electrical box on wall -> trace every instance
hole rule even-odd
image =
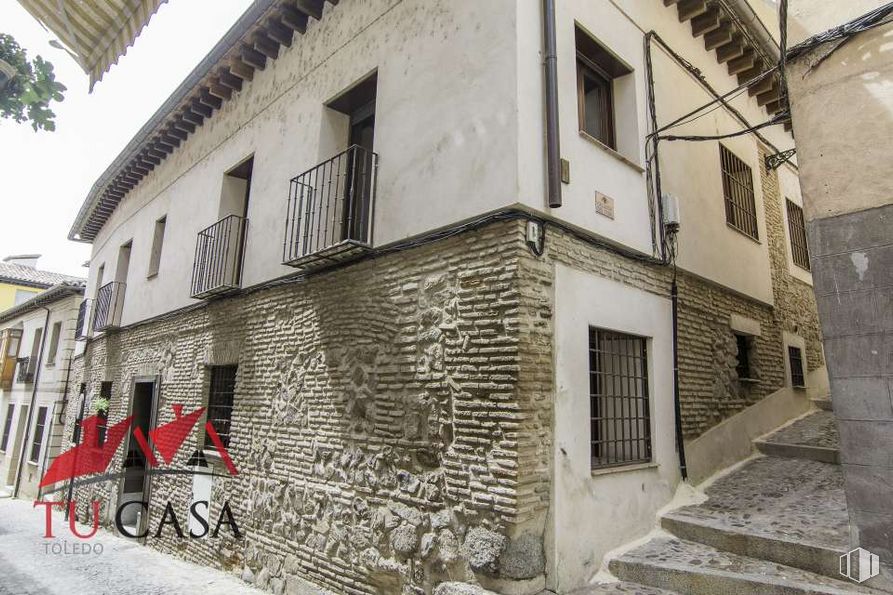
[[[678,230],[681,224],[679,200],[676,196],[665,192],[662,197],[663,222],[666,228],[673,230]]]

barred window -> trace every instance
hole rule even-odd
[[[807,244],[807,240],[804,217],[802,208],[788,199],[786,199],[788,221],[792,258],[794,263],[804,269],[810,270],[809,254]]]
[[[210,387],[207,411],[207,419],[219,436],[224,446],[228,448],[231,431],[231,417],[234,401],[234,393],[237,369],[237,365],[228,365],[224,366],[211,366]],[[214,445],[209,434],[205,436],[205,448],[213,449]]]
[[[102,447],[105,443],[107,434],[108,422],[108,410],[97,411],[98,420],[97,426],[97,446]],[[110,405],[112,394],[113,383],[110,381],[102,381],[100,387],[100,397],[106,401]]]
[[[805,388],[805,377],[803,364],[802,351],[800,348],[793,346],[789,346],[788,349],[789,363],[792,386],[796,388]]]
[[[3,427],[2,438],[0,441],[0,451],[6,451],[7,449],[10,436],[13,417],[15,407],[13,404],[9,404],[7,410],[6,416]]]
[[[623,465],[650,462],[652,457],[646,342],[645,338],[590,327],[589,334],[591,463],[593,469]]]
[[[758,240],[758,231],[752,173],[751,168],[720,143],[721,169],[727,224],[754,239]]]
[[[735,334],[736,344],[736,360],[737,358],[736,370],[738,378],[748,380],[752,379],[751,356],[751,344],[752,340],[748,335]]]
[[[39,407],[35,426],[33,439],[29,459],[30,463],[37,463],[40,455],[46,423],[46,420],[48,409],[47,407]]]

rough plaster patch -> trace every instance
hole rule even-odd
[[[851,254],[852,262],[860,281],[864,281],[864,276],[868,268],[869,260],[866,254],[862,252],[855,252]]]

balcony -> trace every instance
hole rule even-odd
[[[17,360],[18,366],[16,381],[20,383],[33,383],[35,372],[31,357],[24,357]]]
[[[241,279],[244,243],[248,220],[240,216],[229,215],[198,234],[196,246],[191,289],[191,297],[198,299],[209,298],[241,287]]]
[[[292,179],[283,252],[283,264],[308,270],[350,259],[371,250],[378,155],[355,144],[342,153]]]
[[[85,340],[88,336],[89,326],[87,323],[87,318],[90,300],[83,300],[79,307],[76,326],[75,340]]]
[[[92,329],[96,332],[100,332],[119,327],[121,323],[121,316],[125,294],[126,284],[122,282],[110,282],[100,288],[94,301],[94,311]]]

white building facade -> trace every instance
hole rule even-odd
[[[784,120],[736,135],[780,113],[770,66],[772,32],[742,18],[743,2],[566,1],[551,12],[534,1],[344,0],[338,3],[258,1],[96,183],[70,234],[93,245],[87,294],[91,334],[77,360],[77,383],[87,395],[110,394],[109,424],[137,414],[152,422],[174,420],[173,404],[202,408],[230,451],[240,475],[203,488],[184,478],[146,477],[134,490],[114,480],[77,489],[78,501],[101,500],[103,521],[112,523],[119,503],[145,497],[150,512],[137,522],[154,531],[166,501],[186,506],[205,493],[214,519],[226,501],[244,523],[245,537],[178,544],[176,537],[145,538],[150,545],[237,572],[274,593],[305,579],[344,592],[430,592],[443,582],[468,582],[502,592],[572,591],[592,579],[609,551],[646,534],[681,480],[680,443],[690,455],[685,473],[701,479],[738,456],[710,433],[758,402],[786,390],[800,409],[826,383],[808,261],[801,257],[802,214],[796,164],[766,161],[794,146]],[[557,129],[550,127],[543,29],[554,21]],[[560,162],[546,158],[548,139],[560,143]],[[749,80],[722,103],[690,113]],[[198,439],[177,462],[209,444]],[[561,202],[548,179],[559,173]],[[79,421],[69,407],[69,429]]]

